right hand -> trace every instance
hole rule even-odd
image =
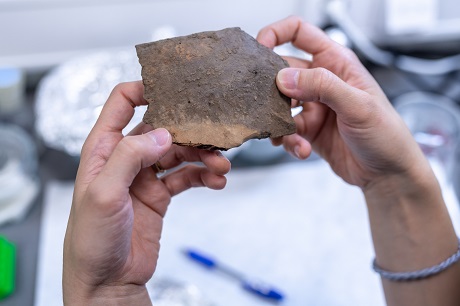
[[[332,41],[324,32],[296,17],[290,17],[266,27],[260,31],[257,38],[259,42],[270,48],[289,42],[298,48],[313,55],[312,61],[302,60],[294,58],[287,58],[291,67],[281,70],[277,77],[277,85],[281,92],[295,100],[303,102],[303,111],[294,118],[298,133],[273,140],[275,145],[283,144],[287,151],[302,159],[307,158],[313,149],[329,163],[334,171],[347,182],[364,189],[381,179],[410,173],[414,176],[413,170],[429,170],[429,165],[405,124],[394,109],[377,83],[352,51]]]
[[[148,104],[143,97],[144,87],[141,81],[120,84],[115,87],[103,108],[100,116],[84,144],[81,156],[64,244],[63,291],[65,305],[151,305],[150,299],[145,285],[152,276],[156,268],[159,251],[163,220],[172,197],[193,187],[207,187],[211,189],[223,189],[226,183],[225,174],[229,172],[231,166],[229,161],[218,152],[172,145],[171,135],[164,129],[153,130],[152,126],[141,123],[125,137],[123,131],[134,115],[135,107]],[[157,177],[158,169],[150,167],[161,160],[161,167],[169,172],[163,176]],[[185,162],[201,162],[203,166],[190,164],[179,168]]]

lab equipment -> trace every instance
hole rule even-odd
[[[405,52],[421,51],[448,52],[460,52],[460,17],[459,2],[455,0],[378,0],[374,1],[358,0],[333,0],[342,4],[343,9],[341,14],[348,15],[349,20],[371,41],[380,48],[389,48]]]
[[[19,220],[25,216],[39,191],[38,160],[35,144],[29,135],[21,127],[11,124],[0,124],[0,224],[11,221]]]
[[[450,180],[452,177],[456,151],[460,135],[460,109],[456,104],[447,97],[431,93],[418,91],[407,93],[398,97],[393,101],[395,108],[404,120],[411,131],[415,139],[427,157],[434,159],[442,165],[447,179]]]
[[[13,293],[15,286],[15,265],[16,249],[15,245],[4,237],[0,235],[0,301]]]
[[[10,114],[16,111],[18,111],[23,104],[23,96],[25,88],[25,79],[23,73],[20,69],[9,67],[0,67],[0,114]]]
[[[459,70],[460,66],[460,46],[459,41],[460,33],[459,29],[460,19],[458,4],[455,0],[444,0],[440,1],[428,0],[413,0],[409,1],[387,0],[380,0],[376,3],[362,0],[334,0],[327,3],[326,11],[331,23],[340,28],[347,36],[352,43],[354,49],[360,54],[372,62],[385,67],[396,68],[402,71],[418,74],[431,75],[440,75]],[[421,56],[416,56],[412,54],[420,52]]]
[[[260,297],[279,302],[284,299],[284,295],[281,291],[276,288],[272,286],[257,280],[253,280],[249,279],[241,273],[237,271],[230,267],[223,264],[211,257],[197,250],[191,249],[185,249],[184,253],[187,257],[204,266],[207,268],[217,270],[234,279],[240,282],[243,288],[248,291]]]

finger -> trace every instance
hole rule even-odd
[[[97,178],[98,180],[102,180],[107,187],[107,192],[111,192],[118,191],[125,192],[131,185],[134,179],[142,169],[150,166],[160,159],[170,148],[172,143],[171,136],[167,130],[163,129],[157,129],[145,134],[133,136],[126,136],[118,143],[103,169]]]
[[[284,149],[293,156],[297,158],[302,160],[307,158],[311,155],[312,149],[310,142],[298,134],[287,135],[282,137],[271,139],[273,145],[278,146],[283,145]]]
[[[144,134],[153,130],[154,129],[151,125],[140,122],[139,124],[130,131],[127,135],[128,136],[139,135]]]
[[[304,102],[295,99],[291,99],[291,108],[293,108],[302,107],[303,103]]]
[[[283,144],[283,137],[279,137],[275,138],[272,138],[270,139],[273,145],[275,146],[279,146]]]
[[[291,16],[274,23],[262,29],[257,36],[257,40],[262,44],[270,48],[290,42],[296,47],[314,55],[321,52],[337,44],[329,38],[325,33],[318,28],[308,23],[304,22],[300,17],[295,16]]]
[[[284,56],[286,57],[283,57],[288,63],[290,67],[300,68],[307,69],[307,68],[311,68],[312,63],[309,61],[301,59],[294,57]]]
[[[299,23],[303,23],[302,22],[301,18],[291,16],[271,24],[261,29],[258,34],[256,38],[258,42],[267,47],[272,49],[277,46],[288,42],[292,41],[297,34],[298,29],[300,28]]]
[[[109,132],[117,132],[121,133],[123,129],[127,126],[134,114],[134,107],[142,105],[146,105],[147,101],[143,98],[144,88],[141,81],[137,81],[135,82],[131,82],[118,84],[113,90],[104,106],[100,115],[93,129],[94,133]]]
[[[350,124],[358,124],[368,121],[369,116],[375,110],[369,94],[347,84],[334,74],[328,70],[323,68],[306,69],[290,68],[285,68],[279,72],[276,79],[279,90],[289,97],[302,101],[318,101],[330,107],[341,119]]]
[[[304,138],[297,134],[293,134],[282,137],[282,139],[283,145],[286,151],[290,153],[293,156],[297,158],[302,160],[307,158],[310,156],[312,149],[311,144]]]
[[[219,151],[199,150],[198,154],[200,159],[210,172],[217,175],[224,175],[229,172],[231,168],[231,164],[229,160]]]
[[[188,165],[161,178],[161,179],[167,187],[171,195],[174,196],[188,189],[196,187],[207,187],[211,189],[218,190],[223,189],[225,186],[227,181],[225,176],[216,174],[211,172],[206,168],[195,165]]]
[[[159,180],[154,172],[147,168],[140,171],[133,182],[130,188],[130,192],[141,202],[148,206],[154,211],[163,217],[171,200],[171,196],[169,191],[165,185]]]
[[[349,67],[353,67],[352,74],[367,75],[368,73],[355,54],[349,49],[337,43],[331,39],[319,28],[309,23],[303,22],[300,17],[292,16],[268,26],[261,30],[258,36],[259,42],[271,48],[275,46],[290,42],[297,48],[312,54],[314,62],[317,57],[323,56],[324,61],[322,65],[340,76],[348,73]]]
[[[229,172],[231,168],[231,165],[228,159],[219,151],[213,151],[175,145],[172,150],[165,155],[160,161],[161,165],[165,169],[170,169],[175,167],[179,165],[184,162],[201,162],[207,167],[209,171],[218,175],[223,175]]]

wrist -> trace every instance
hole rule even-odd
[[[408,271],[417,270],[441,262],[456,251],[458,246],[458,241],[442,196],[442,192],[438,182],[428,162],[422,163],[411,171],[396,175],[391,175],[373,182],[363,189],[367,204],[377,263],[383,268],[394,271]]]
[[[64,282],[63,287],[63,293],[64,305],[68,306],[79,305],[86,305],[90,306],[95,305],[141,305],[139,306],[148,305],[152,305],[148,292],[145,285],[128,284],[118,285],[105,285],[91,286],[77,285],[71,286]]]
[[[441,190],[436,177],[429,163],[426,159],[421,159],[415,164],[403,171],[396,173],[387,174],[379,176],[362,188],[362,190],[366,198],[368,205],[378,205],[391,206],[393,202],[396,206],[401,201],[407,200],[413,203],[419,200],[425,201],[429,198],[434,198],[439,199],[441,195]]]

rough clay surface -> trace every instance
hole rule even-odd
[[[246,140],[256,138],[277,137],[295,133],[295,124],[290,113],[290,99],[279,92],[275,80],[278,71],[288,66],[284,60],[270,49],[260,44],[252,37],[239,28],[230,28],[219,31],[199,33],[145,44],[137,45],[136,49],[142,69],[142,77],[145,88],[144,98],[150,103],[142,121],[156,128],[163,127],[169,130],[173,137],[173,142],[177,144],[212,149],[226,150],[240,145]]]

